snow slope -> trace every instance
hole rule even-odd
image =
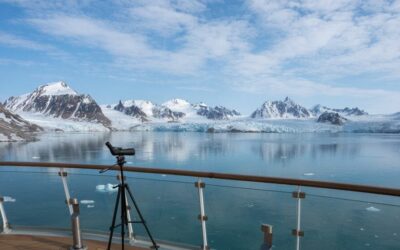
[[[29,122],[18,115],[14,114],[0,105],[0,142],[7,141],[16,141],[35,140],[35,133],[42,131],[42,128],[36,125]]]

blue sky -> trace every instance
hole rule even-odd
[[[158,0],[74,1],[0,0],[0,100],[31,91],[41,84],[62,80],[79,92],[91,94],[99,103],[114,103],[121,99],[146,99],[160,103],[172,98],[180,97],[192,102],[205,102],[211,105],[222,105],[237,109],[245,114],[252,112],[266,100],[282,99],[287,96],[307,107],[320,103],[331,107],[358,106],[372,113],[388,113],[400,111],[400,1],[381,1],[315,0],[278,1],[246,0],[242,1],[204,0]]]

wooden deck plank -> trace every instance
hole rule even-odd
[[[0,235],[0,249],[3,250],[64,250],[69,249],[72,243],[71,238],[63,237],[34,236],[26,235],[6,235],[2,234],[4,235]],[[105,250],[107,246],[107,242],[102,242],[90,240],[84,240],[84,244],[88,246],[88,249],[93,250]],[[125,250],[144,250],[147,248],[142,248],[129,246],[125,245]],[[121,245],[113,244],[111,248],[116,250],[121,249]]]

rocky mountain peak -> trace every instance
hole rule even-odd
[[[348,120],[335,112],[331,112],[325,111],[325,112],[321,114],[318,118],[317,122],[322,123],[328,123],[339,126],[344,124],[344,123]]]
[[[52,96],[59,95],[78,95],[78,93],[67,85],[65,82],[61,81],[57,82],[54,82],[39,86],[34,92],[36,92],[41,95],[48,95]]]
[[[267,101],[262,104],[260,108],[253,112],[251,116],[253,118],[305,118],[312,117],[312,114],[305,108],[296,103],[287,96],[283,101]]]
[[[164,119],[170,121],[175,121],[184,116],[184,114],[180,112],[175,112],[167,107],[161,106],[153,103],[149,101],[141,100],[129,100],[124,102],[120,101],[113,109],[119,111],[127,115],[132,116],[139,119],[143,122],[149,121],[153,118],[158,119]]]
[[[0,105],[0,141],[8,141],[31,140],[35,140],[35,134],[31,134],[33,133],[42,131],[43,129],[40,127],[27,121],[20,116],[11,112]]]
[[[106,117],[104,115],[100,107],[90,95],[79,94],[67,85],[65,82],[61,81],[42,85],[37,88],[31,93],[15,97],[10,97],[5,103],[5,107],[10,110],[19,113],[24,112],[39,113],[51,117],[66,119],[80,120],[92,122],[100,123],[107,127],[111,126],[111,121]]]

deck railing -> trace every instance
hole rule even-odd
[[[249,192],[256,192],[261,191],[263,195],[268,192],[278,192],[291,194],[291,198],[295,200],[295,216],[287,216],[294,220],[293,227],[290,233],[294,236],[293,249],[300,249],[302,245],[301,240],[307,232],[303,229],[303,225],[307,225],[302,218],[306,212],[306,217],[311,217],[307,212],[312,209],[304,208],[304,202],[302,200],[309,196],[313,199],[313,203],[322,202],[323,197],[328,198],[346,200],[349,202],[360,202],[364,204],[378,204],[391,207],[398,209],[398,204],[392,204],[380,200],[376,201],[370,201],[368,196],[363,196],[364,200],[360,199],[356,199],[354,195],[350,198],[344,196],[345,198],[325,196],[318,192],[310,193],[305,194],[308,187],[313,190],[336,190],[347,191],[385,196],[392,196],[397,203],[400,195],[400,189],[374,186],[332,182],[285,178],[221,173],[158,168],[125,166],[124,171],[128,173],[143,174],[159,175],[178,176],[187,178],[183,180],[167,180],[173,183],[181,183],[186,186],[182,189],[175,189],[184,192],[187,188],[186,184],[191,183],[190,178],[195,177],[194,181],[197,194],[197,209],[199,214],[201,238],[201,249],[213,248],[213,243],[208,235],[212,235],[214,239],[218,240],[214,232],[207,228],[209,222],[212,224],[211,220],[207,221],[212,216],[208,216],[206,212],[214,212],[216,206],[213,204],[212,208],[208,208],[208,204],[205,196],[215,194],[212,192],[218,193],[218,199],[224,196],[227,188],[242,190],[244,192],[239,196],[244,199]],[[108,167],[107,165],[61,163],[27,162],[0,162],[0,166],[7,167],[23,167],[46,168],[54,168],[59,169],[58,174],[61,178],[66,200],[70,200],[72,196],[76,197],[80,195],[78,189],[71,191],[67,181],[67,169],[80,170],[99,170]],[[274,243],[272,241],[272,226],[280,233],[282,230],[272,223],[277,220],[268,214],[258,226],[265,223],[272,225],[262,225],[265,242],[262,242],[262,235],[260,231],[260,241],[251,245],[262,245],[263,249],[270,249]],[[0,197],[0,212],[3,217],[3,226],[4,232],[9,231],[9,223],[13,224],[11,217],[7,219],[3,203]],[[207,179],[218,179],[221,183],[209,180],[210,186],[212,190],[205,193],[205,184]],[[133,227],[129,227],[128,235],[133,243],[134,242],[136,233]],[[266,189],[259,187],[264,184],[271,188],[272,183],[274,185],[284,186],[283,190],[279,189]],[[379,239],[379,235],[374,233],[375,242],[368,242],[363,244],[364,247],[376,244]],[[240,183],[252,183],[256,186],[248,185],[229,185],[224,182],[230,182]],[[165,181],[165,178],[147,178],[153,183]],[[388,243],[387,239],[383,245],[387,244],[391,247],[400,247],[399,239],[397,243]],[[370,205],[367,209],[372,212],[380,210]],[[229,216],[230,211],[226,211],[219,214],[219,216]],[[229,243],[229,239],[219,242],[219,246]],[[129,178],[137,180],[138,176],[127,176],[129,183]],[[149,222],[153,219],[148,217],[145,210],[144,215]],[[400,232],[393,232],[393,237],[400,236]],[[72,213],[72,207],[69,203],[68,208],[71,215]],[[397,223],[400,218],[393,218],[393,223]],[[238,212],[239,216],[248,213],[243,210],[243,212]],[[238,192],[227,192],[232,195],[238,195]],[[11,209],[6,214],[11,216],[13,212]],[[274,239],[281,237],[274,232]],[[69,174],[79,176],[80,173],[68,173]],[[250,203],[247,208],[251,208],[255,204]],[[365,227],[360,227],[359,231],[365,231]],[[281,203],[284,204],[289,204],[288,200]],[[231,218],[231,220],[240,220],[240,218]],[[289,191],[293,185],[295,190]],[[259,201],[263,204],[269,201]],[[233,243],[239,239],[232,239]],[[0,194],[5,192],[0,189]],[[196,240],[191,240],[190,245]],[[243,190],[251,190],[246,193]],[[173,201],[176,198],[168,198]],[[235,225],[241,228],[241,225],[237,224]],[[0,188],[5,188],[0,184]],[[237,209],[232,206],[232,210]],[[168,210],[171,208],[164,208],[163,209]],[[212,228],[217,228],[214,224]],[[169,229],[164,227],[164,231]],[[157,231],[162,230],[157,227]],[[84,220],[84,214],[81,219]],[[243,239],[244,242],[249,239]],[[94,176],[91,172],[89,175]],[[333,210],[338,208],[332,207]],[[313,244],[306,243],[310,246]],[[159,205],[164,203],[156,203]],[[227,247],[231,249],[235,247]],[[288,227],[291,225],[284,225]]]

